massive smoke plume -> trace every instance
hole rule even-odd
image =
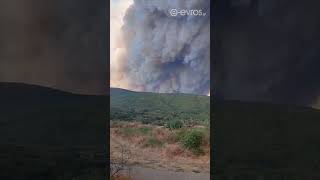
[[[77,93],[94,94],[106,94],[107,90],[107,82],[106,31],[106,0],[45,0],[11,0],[9,1],[0,1],[0,81],[19,82],[34,84],[56,88]]]
[[[210,0],[134,0],[133,4],[128,8],[123,19],[124,23],[121,30],[123,35],[119,40],[117,56],[111,62],[111,85],[118,86],[123,86],[134,90],[158,92],[178,92],[200,94],[208,95],[210,84]],[[172,9],[185,10],[200,9],[207,14],[204,16],[171,16],[169,12]],[[110,50],[115,52],[115,49]]]
[[[242,100],[247,101],[268,101],[278,103],[285,103],[303,105],[316,105],[320,92],[320,11],[318,10],[320,6],[320,2],[315,0],[300,1],[296,0],[221,0],[216,2],[214,12],[214,58],[213,70],[214,76],[214,85],[216,96],[221,98]]]

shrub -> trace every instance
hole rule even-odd
[[[182,128],[183,124],[181,121],[177,120],[173,121],[170,121],[168,122],[166,127],[170,129],[177,129]]]
[[[185,148],[189,150],[190,150],[196,154],[201,154],[202,152],[201,146],[203,138],[203,132],[194,129],[185,134],[182,138],[182,143]]]

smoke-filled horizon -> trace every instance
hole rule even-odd
[[[156,0],[152,1],[144,0],[127,0],[117,1],[113,0],[111,3],[111,38],[110,57],[111,79],[110,83],[112,87],[116,87],[138,91],[157,92],[161,92],[170,93],[175,92],[208,95],[210,87],[210,0]],[[172,9],[201,10],[207,14],[204,16],[171,16],[169,12]]]
[[[45,1],[39,0],[12,0],[8,1],[0,1],[0,82],[14,82],[32,84],[59,89],[70,92],[84,94],[106,94],[108,89],[107,84],[106,37],[106,23],[107,19],[105,14],[106,10],[106,0],[49,0]]]
[[[247,1],[235,0],[222,0],[216,1],[214,15],[215,28],[214,33],[214,62],[213,67],[215,96],[219,98],[247,101],[265,101],[269,102],[310,106],[320,108],[320,73],[319,69],[320,65],[320,12],[316,7],[320,7],[320,1],[308,0],[302,2],[298,0],[285,0],[281,1],[277,0],[251,0]]]

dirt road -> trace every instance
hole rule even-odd
[[[177,172],[165,170],[155,169],[139,167],[136,166],[131,168],[131,177],[133,177],[133,180],[209,180],[210,178],[210,174],[208,173],[202,173],[182,172]]]

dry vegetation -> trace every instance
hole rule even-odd
[[[209,129],[201,126],[175,129],[170,129],[162,126],[148,125],[135,122],[111,122],[111,159],[116,160],[122,159],[124,154],[123,148],[124,149],[130,150],[130,156],[125,163],[127,165],[138,165],[153,168],[159,168],[177,171],[198,172],[209,172],[210,164],[210,154],[209,133]],[[196,140],[200,140],[198,144]]]

